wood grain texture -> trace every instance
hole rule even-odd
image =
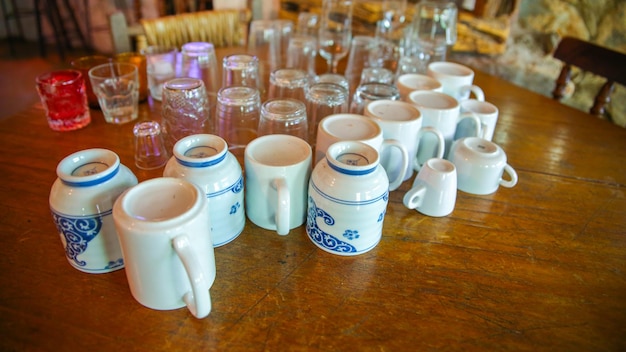
[[[86,129],[62,133],[50,131],[38,105],[0,122],[0,254],[0,351],[116,350],[131,351],[208,350],[280,351],[287,350],[347,351],[466,350],[626,350],[626,153],[626,130],[477,71],[476,82],[501,112],[493,140],[502,146],[519,175],[519,185],[482,197],[459,192],[454,213],[444,218],[430,218],[402,206],[402,197],[413,181],[406,181],[399,190],[391,192],[381,243],[370,252],[356,257],[338,257],[315,248],[301,227],[282,237],[248,222],[242,235],[230,244],[216,249],[217,278],[211,289],[214,309],[207,319],[195,320],[186,309],[159,311],[144,308],[131,297],[124,271],[95,275],[80,273],[68,264],[49,212],[48,197],[58,162],[68,154],[86,148],[99,147],[113,149],[141,181],[160,176],[162,170],[145,171],[135,168],[133,158],[132,124],[118,126],[106,124],[100,111],[91,110],[93,121]],[[141,104],[141,119],[159,118],[159,104]]]

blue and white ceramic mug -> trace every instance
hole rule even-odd
[[[319,162],[314,169],[309,183],[306,231],[310,239],[316,246],[329,253],[346,256],[358,255],[371,250],[378,244],[382,236],[383,222],[388,202],[389,190],[389,182],[386,172],[379,163],[379,153],[372,147],[360,141],[342,141],[333,144],[328,148],[325,159]]]
[[[104,273],[114,271],[124,267],[123,259],[112,217],[112,210],[114,202],[125,190],[137,184],[137,179],[133,173],[121,163],[117,154],[107,149],[88,149],[66,156],[58,165],[56,171],[58,177],[53,184],[50,192],[49,203],[53,219],[63,244],[68,262],[76,269],[89,273]]]

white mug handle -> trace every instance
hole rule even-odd
[[[443,136],[441,132],[435,128],[429,126],[420,128],[418,135],[418,144],[419,146],[419,141],[424,134],[429,133],[434,134],[437,139],[438,144],[437,147],[437,152],[434,158],[443,158],[445,150],[445,141]],[[414,169],[415,171],[419,171],[422,165],[420,165],[417,155],[414,155]]]
[[[485,127],[486,129],[486,124],[483,124],[479,117],[474,113],[472,112],[465,112],[460,115],[458,120],[457,121],[457,128],[459,127],[458,126],[463,120],[468,119],[473,120],[473,123],[474,129],[472,132],[471,137],[478,137],[482,138],[484,133],[483,134]]]
[[[384,140],[381,146],[381,151],[389,147],[393,147],[398,149],[402,156],[402,164],[401,164],[398,176],[393,180],[390,180],[389,190],[393,191],[400,187],[404,179],[404,176],[408,170],[410,161],[406,147],[402,143],[397,140],[393,139]]]
[[[412,188],[404,195],[403,199],[403,203],[406,208],[410,209],[414,209],[418,207],[422,204],[424,200],[424,196],[427,189],[424,184],[419,184]]]
[[[506,180],[502,178],[501,179],[499,183],[503,186],[509,188],[510,188],[516,185],[518,181],[518,176],[515,170],[508,164],[506,164],[504,168],[504,173],[508,174],[510,178],[510,180]]]
[[[202,271],[202,267],[196,254],[189,242],[188,236],[183,235],[175,237],[172,241],[172,245],[175,251],[181,260],[190,281],[192,290],[184,294],[183,299],[189,310],[196,318],[203,318],[209,315],[212,308],[209,287],[207,282],[208,274]]]
[[[287,183],[284,178],[277,178],[273,180],[272,186],[277,190],[277,201],[275,219],[277,231],[278,235],[286,235],[289,233],[290,207],[290,195]]]
[[[470,92],[474,94],[476,100],[481,101],[485,101],[485,95],[482,89],[479,87],[475,85],[465,85],[467,86],[462,86],[459,91],[459,96],[463,96],[464,93],[469,90]]]

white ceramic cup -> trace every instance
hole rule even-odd
[[[423,74],[413,73],[406,73],[399,76],[396,81],[396,85],[398,89],[403,100],[407,101],[406,100],[411,92],[418,90],[424,90],[442,92],[443,88],[442,84],[437,80],[429,76]]]
[[[460,113],[460,105],[456,99],[444,93],[428,91],[415,91],[409,94],[409,100],[421,113],[424,120],[423,125],[428,126],[437,130],[442,134],[445,141],[445,151],[443,157],[447,156],[455,135],[459,123],[467,119],[471,119],[474,127],[472,136],[480,136],[481,132],[481,123],[478,117],[471,113],[463,114]],[[435,154],[436,141],[430,136],[425,136],[421,142],[417,155],[418,161],[414,164],[418,166],[426,162],[429,158],[436,157],[441,158],[438,153]]]
[[[495,192],[500,185],[509,188],[515,186],[519,180],[516,172],[507,162],[507,158],[505,153],[501,147],[494,143],[478,137],[467,137],[455,141],[450,151],[449,160],[454,163],[457,170],[457,183],[458,189],[467,193],[482,195],[490,194]],[[503,178],[504,173],[508,174],[508,180]]]
[[[242,169],[235,156],[228,150],[228,146],[225,140],[218,136],[209,134],[195,134],[180,139],[174,146],[173,155],[167,163],[162,176],[182,178],[199,186],[204,192],[209,202],[209,214],[212,226],[211,233],[214,247],[218,247],[229,243],[239,236],[243,230],[245,225],[244,194],[244,183]]]
[[[140,303],[149,308],[159,310],[170,310],[187,306],[192,315],[198,318],[206,317],[211,312],[211,301],[209,290],[213,283],[216,275],[214,252],[212,243],[207,200],[204,193],[199,187],[188,181],[176,178],[162,177],[144,181],[124,192],[116,201],[113,208],[113,217],[118,234],[125,264],[127,278],[133,297]]]
[[[410,209],[415,209],[422,214],[435,217],[440,217],[449,215],[453,210],[455,206],[457,190],[457,180],[456,169],[453,163],[445,159],[431,158],[425,163],[417,175],[410,190],[403,196],[403,204]]]
[[[458,100],[464,100],[470,98],[470,93],[474,94],[477,100],[485,101],[484,93],[481,88],[473,84],[474,75],[474,71],[468,67],[460,64],[444,61],[442,61],[429,63],[427,70],[427,75],[436,79],[443,85],[443,92],[453,97]]]
[[[445,141],[441,133],[434,128],[423,126],[423,118],[419,110],[411,104],[402,101],[382,100],[369,102],[364,111],[365,115],[373,119],[383,129],[383,137],[389,139],[395,139],[399,141],[406,147],[410,161],[410,166],[405,174],[403,179],[406,181],[413,175],[413,170],[419,170],[420,165],[415,165],[419,151],[420,140],[430,137],[434,140],[433,146],[437,152],[437,157],[442,158],[445,151]],[[381,158],[384,162],[383,166],[385,168],[398,163],[399,157],[396,153],[389,155],[385,154],[395,152],[394,150],[383,150],[381,154]]]
[[[474,99],[470,99],[460,102],[462,113],[472,113],[480,119],[481,123],[481,137],[487,140],[492,141],[498,118],[499,112],[498,108],[493,104],[485,101],[481,101]],[[474,128],[474,122],[468,120],[464,120],[459,123],[455,135],[455,139],[472,136]]]
[[[394,164],[388,163],[383,163],[390,169],[385,169],[390,181],[390,190],[392,191],[398,188],[403,181],[408,168],[412,165],[406,148],[400,141],[393,139],[384,139],[381,127],[374,121],[370,118],[356,114],[334,114],[326,117],[320,121],[318,128],[316,146],[316,164],[323,159],[329,146],[340,141],[359,141],[369,145],[376,149],[379,153],[389,148],[396,148],[401,156],[400,162]]]
[[[291,135],[274,134],[259,137],[250,142],[246,147],[244,160],[246,181],[245,192],[246,214],[251,221],[258,226],[270,230],[274,230],[280,235],[287,235],[290,230],[305,223],[307,203],[307,190],[312,164],[312,150],[308,143],[302,139]]]

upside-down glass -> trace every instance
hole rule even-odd
[[[162,125],[166,138],[166,145],[168,150],[171,150],[176,142],[184,137],[195,134],[210,133],[212,129],[209,104],[204,84],[202,80],[194,78],[176,78],[168,81],[164,84],[162,94]]]
[[[289,43],[287,49],[287,56],[286,67],[304,70],[312,80],[317,75],[315,68],[315,63],[317,52],[317,41],[315,37],[307,35],[302,35],[296,34],[289,39]]]
[[[245,86],[255,88],[262,92],[262,84],[259,73],[259,59],[255,56],[244,54],[237,54],[224,57],[222,67],[222,88],[234,86]]]
[[[308,129],[306,107],[304,103],[298,100],[285,98],[271,99],[262,104],[261,111],[261,115],[258,130],[258,136],[273,134],[286,134],[298,137],[306,141],[308,138]]]
[[[388,84],[375,82],[370,82],[359,85],[357,88],[351,103],[350,112],[356,114],[363,114],[366,106],[369,102],[379,100],[401,100],[401,97],[398,88],[392,84]]]
[[[356,35],[352,39],[349,53],[345,71],[345,76],[349,82],[350,86],[350,94],[353,94],[355,89],[359,85],[362,71],[366,68],[371,67],[370,56],[372,56],[375,48],[375,38],[370,36]]]
[[[275,98],[292,98],[304,102],[305,100],[305,90],[309,83],[309,77],[305,71],[298,69],[285,68],[287,69],[279,69],[272,72],[270,76],[270,82],[268,98],[270,99]]]
[[[133,128],[133,132],[135,140],[135,164],[138,168],[148,170],[155,169],[165,165],[168,160],[168,153],[166,149],[165,144],[160,125],[157,121],[144,121],[136,124]]]
[[[280,29],[277,22],[270,20],[264,20],[260,19],[251,21],[248,37],[248,52],[259,59],[259,65],[261,70],[268,71],[270,72],[281,67],[281,42]]]
[[[428,62],[439,61],[445,61],[446,57],[447,46],[453,45],[456,41],[457,37],[457,7],[453,1],[434,1],[426,0],[418,3],[415,7],[415,11],[405,47],[407,56],[416,56],[420,57],[422,61]]]
[[[94,93],[98,98],[106,122],[116,124],[123,124],[134,120],[138,117],[139,83],[138,68],[134,64],[119,62],[114,62],[96,66],[89,71],[89,75]]]
[[[386,68],[394,72],[396,71],[399,58],[402,56],[405,38],[406,16],[406,10],[407,0],[382,0],[382,19],[376,22],[376,50],[374,51],[373,66]]]
[[[235,86],[222,88],[218,92],[218,98],[216,110],[217,130],[217,134],[227,142],[230,151],[242,162],[245,146],[251,141],[257,137],[260,113],[261,102],[259,90],[253,87]]]
[[[319,122],[325,117],[332,114],[344,113],[348,112],[349,107],[348,90],[342,86],[332,83],[315,83],[309,87],[306,93],[309,135],[308,138],[309,143],[314,147],[316,139]]]
[[[162,89],[165,82],[176,77],[177,57],[178,48],[166,46],[150,46],[141,50],[141,53],[146,56],[147,64],[148,85],[152,98],[161,102]]]
[[[316,37],[318,33],[319,21],[319,15],[315,13],[309,12],[300,12],[297,19],[296,28],[295,33],[302,35],[306,35]]]
[[[181,71],[181,76],[200,79],[204,82],[205,89],[209,97],[209,102],[210,106],[214,106],[216,102],[217,92],[221,86],[217,74],[218,71],[216,53],[213,44],[208,42],[188,42],[182,46],[181,51],[182,60]]]
[[[58,131],[69,131],[79,129],[88,125],[91,121],[90,113],[87,104],[86,86],[85,85],[83,75],[78,70],[63,70],[45,73],[36,78],[36,87],[43,105],[45,109],[49,127],[53,130]]]
[[[321,56],[327,60],[328,66],[328,72],[336,73],[338,61],[346,56],[348,53],[352,36],[352,25],[353,7],[354,1],[350,0],[324,0],[323,3],[319,30],[318,33],[318,48]]]

